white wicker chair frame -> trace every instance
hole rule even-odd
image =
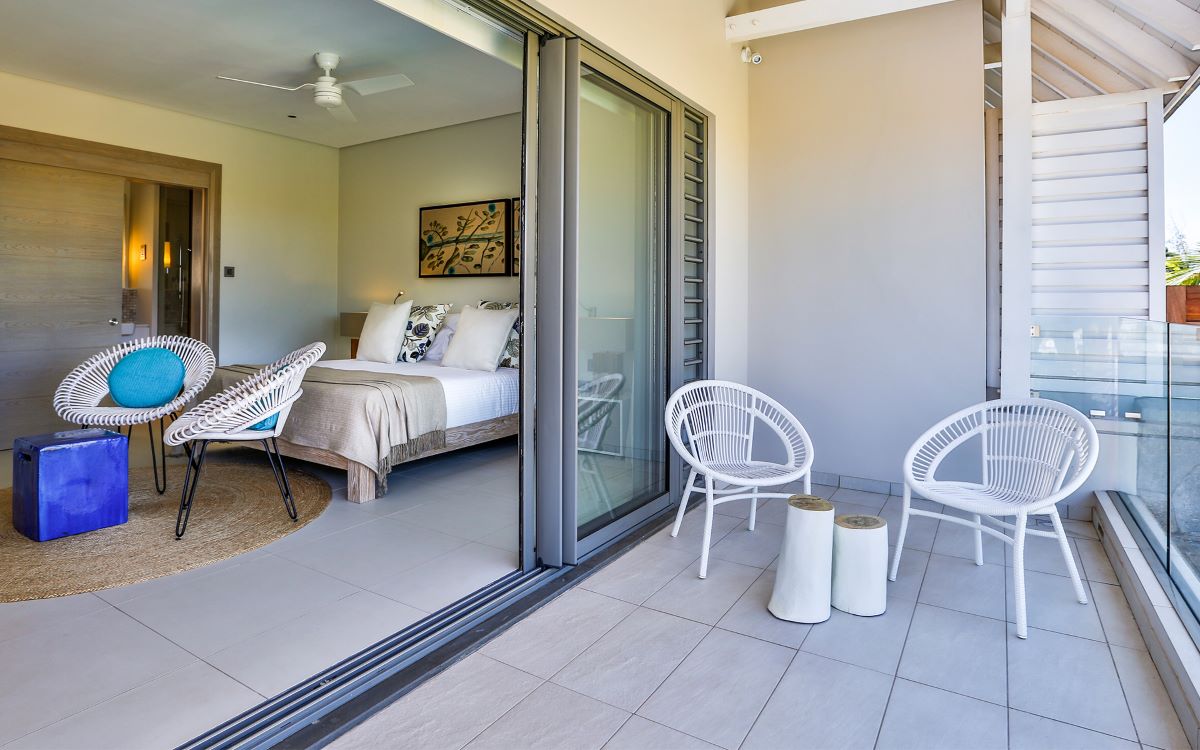
[[[265,450],[289,517],[295,522],[298,514],[277,442],[293,404],[303,393],[301,386],[305,373],[325,352],[325,344],[317,342],[295,351],[204,401],[175,420],[165,433],[165,443],[172,445],[185,445],[188,461],[176,526],[176,537],[181,538],[185,532],[209,444],[215,442],[259,442]],[[254,425],[277,415],[276,425],[267,429],[253,429]]]
[[[975,563],[983,566],[982,534],[987,534],[1013,546],[1013,572],[1018,638],[1027,638],[1026,596],[1024,576],[1025,538],[1030,535],[1057,539],[1079,603],[1088,602],[1056,505],[1076,491],[1093,471],[1098,455],[1098,438],[1095,428],[1085,416],[1063,403],[1042,399],[1003,399],[985,402],[957,412],[929,429],[911,446],[904,463],[905,482],[901,522],[889,579],[895,582],[910,515],[923,516],[959,524],[974,530]],[[934,477],[943,460],[957,448],[978,437],[982,452],[982,482],[941,481]],[[911,507],[912,493],[971,515],[967,518]],[[1029,516],[1049,515],[1054,532],[1026,528]],[[1015,517],[1014,524],[999,520],[1004,517]],[[1012,537],[998,529],[1013,531]]]
[[[606,374],[579,387],[578,395],[583,401],[578,412],[578,434],[579,464],[578,469],[580,476],[591,488],[592,493],[611,513],[613,509],[611,493],[595,455],[610,425],[612,413],[617,405],[616,397],[625,382],[622,374]]]
[[[216,362],[212,350],[203,342],[183,336],[157,336],[130,341],[93,355],[71,371],[58,386],[53,402],[57,414],[64,420],[85,426],[114,427],[131,435],[134,425],[146,424],[149,432],[152,461],[157,492],[162,495],[166,488],[166,461],[163,437],[165,418],[176,414],[194,398],[208,383],[215,369]],[[108,376],[119,361],[134,351],[149,348],[162,348],[174,352],[183,361],[185,372],[182,389],[174,399],[162,406],[150,408],[132,408],[99,405],[109,395]],[[155,449],[153,425],[157,420],[159,431],[159,448]],[[161,477],[159,470],[161,457]]]
[[[780,404],[759,391],[737,383],[703,379],[681,387],[670,398],[666,407],[666,424],[670,443],[691,468],[672,530],[672,536],[678,536],[690,496],[695,492],[705,492],[705,517],[699,577],[706,578],[714,507],[723,503],[747,499],[751,501],[747,529],[754,531],[758,499],[789,497],[791,493],[762,492],[761,487],[776,487],[802,480],[805,494],[811,492],[812,442],[799,420]],[[754,459],[755,427],[761,423],[780,440],[786,459],[781,463]],[[695,486],[701,478],[704,487]]]

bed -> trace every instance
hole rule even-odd
[[[446,367],[432,361],[383,363],[350,359],[321,361],[306,375],[305,390],[309,398],[301,397],[293,408],[279,440],[279,450],[287,456],[345,470],[347,475],[347,500],[364,504],[381,496],[386,487],[386,469],[394,465],[514,435],[518,432],[519,388],[519,369],[500,367],[495,373]],[[386,381],[407,381],[424,383],[419,399],[407,401],[416,410],[437,408],[431,405],[437,398],[427,389],[437,387],[428,377],[436,380],[445,396],[444,443],[439,430],[436,441],[429,443],[409,442],[408,449],[379,464],[368,456],[302,426],[323,423],[330,425],[329,431],[372,432],[386,450],[386,425],[364,414],[363,402],[378,412],[396,407],[382,405],[389,399],[375,392],[376,388],[361,388],[352,393],[356,385],[380,386]],[[245,377],[244,367],[219,367],[214,382],[220,383]],[[342,378],[372,380],[378,382],[340,384]]]

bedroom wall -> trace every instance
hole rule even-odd
[[[519,280],[515,277],[446,278],[422,279],[418,277],[418,209],[423,206],[519,196],[521,187],[521,116],[514,114],[343,148],[340,152],[338,310],[351,312],[367,310],[372,302],[389,302],[401,288],[417,304],[453,303],[456,311],[481,299],[519,300]],[[348,356],[349,339],[337,338],[339,355]]]
[[[337,296],[338,155],[336,149],[0,72],[0,99],[21,104],[0,109],[0,124],[222,164],[221,264],[236,266],[236,278],[220,280],[220,363],[267,361],[313,340],[334,342]]]
[[[766,61],[750,72],[750,382],[793,409],[815,441],[815,470],[877,480],[900,482],[902,458],[914,439],[943,416],[985,398],[984,205],[980,5],[972,0],[952,3],[768,39],[754,44]]]

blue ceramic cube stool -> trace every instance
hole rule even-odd
[[[15,439],[13,453],[13,523],[15,528],[29,538],[40,542],[124,523],[128,520],[128,446],[126,437],[118,433],[100,429],[83,429]]]

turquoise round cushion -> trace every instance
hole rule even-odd
[[[107,379],[110,393],[114,402],[119,406],[130,408],[151,408],[161,406],[173,400],[182,390],[185,374],[185,367],[181,357],[166,348],[153,347],[137,350],[125,356],[114,366]]]

